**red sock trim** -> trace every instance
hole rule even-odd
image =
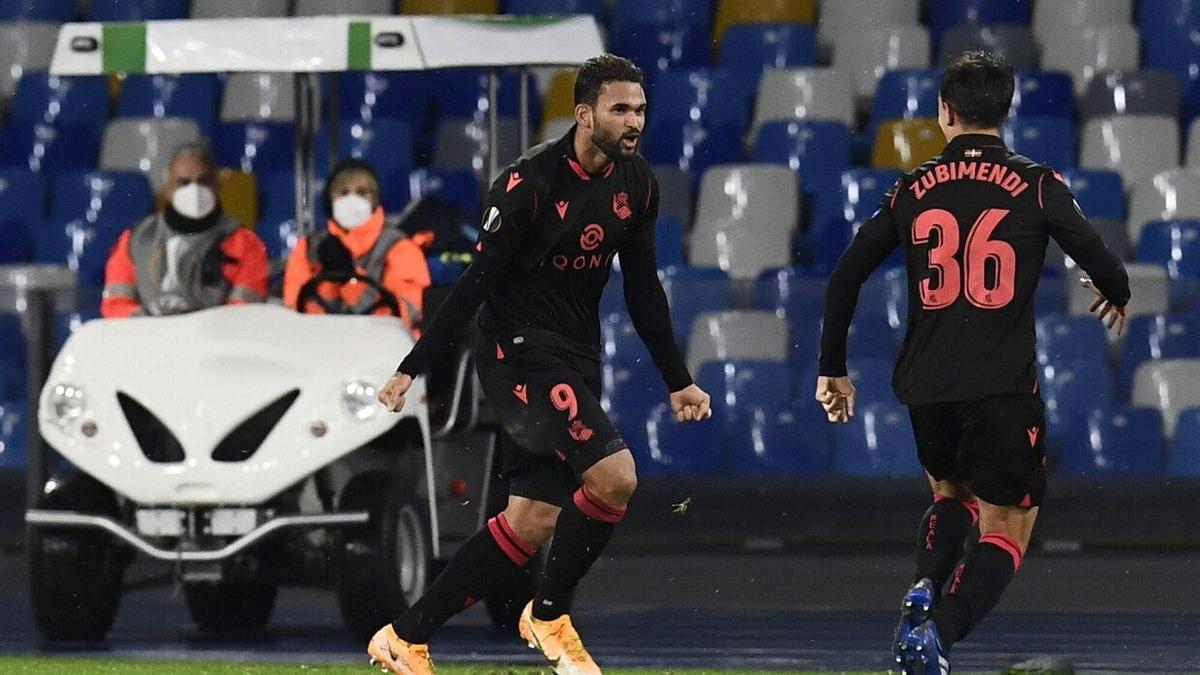
[[[957,501],[970,511],[972,518],[972,524],[978,524],[979,518],[979,507],[977,502],[966,500],[953,500]],[[952,498],[934,492],[934,501],[935,503]]]
[[[532,557],[535,553],[536,549],[525,542],[515,533],[507,519],[506,514],[502,512],[496,518],[503,532],[512,543],[523,553],[528,557]]]
[[[528,561],[531,555],[526,555],[520,547],[505,533],[504,528],[500,523],[502,515],[488,519],[487,526],[493,538],[501,549],[511,561],[519,566],[524,566]]]
[[[574,493],[573,500],[577,507],[586,515],[592,519],[611,524],[615,524],[621,521],[625,515],[626,509],[612,506],[592,493],[586,486],[582,486]]]
[[[1005,551],[1012,557],[1014,569],[1014,572],[1019,569],[1023,560],[1023,553],[1020,546],[1014,539],[1003,533],[991,533],[981,536],[979,544],[991,544]]]

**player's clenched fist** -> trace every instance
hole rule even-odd
[[[691,421],[699,421],[709,419],[712,415],[710,396],[694,383],[685,388],[669,395],[669,401],[676,420],[680,422]]]
[[[830,377],[820,376],[818,380],[815,396],[816,400],[821,403],[830,422],[846,424],[855,415],[856,399],[856,391],[849,377]]]
[[[404,407],[406,395],[412,384],[413,378],[407,374],[397,371],[379,391],[378,396],[379,401],[391,412],[400,412]]]

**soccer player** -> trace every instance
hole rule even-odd
[[[554,535],[539,589],[519,619],[519,636],[542,652],[557,673],[588,674],[601,672],[584,648],[568,614],[574,589],[601,553],[624,513],[636,485],[635,463],[628,447],[600,406],[599,302],[614,256],[620,255],[626,303],[635,327],[664,378],[677,422],[698,421],[711,417],[710,397],[693,383],[675,343],[665,296],[657,275],[653,236],[659,201],[657,181],[637,151],[647,109],[641,70],[628,60],[607,54],[590,59],[579,70],[574,91],[576,124],[563,138],[532,148],[495,179],[486,200],[478,256],[439,309],[430,326],[380,392],[380,401],[393,412],[401,409],[412,382],[452,340],[457,331],[483,303],[476,357],[481,384],[503,427],[503,468],[511,484],[507,508],[464,544],[424,596],[399,618],[379,630],[367,647],[372,658],[397,673],[427,673],[433,670],[426,644],[434,630],[491,589],[513,582],[541,545]]]
[[[1101,242],[1058,173],[1006,148],[998,133],[1010,107],[1014,86],[1012,67],[997,56],[976,52],[965,54],[947,68],[940,82],[939,123],[948,143],[942,153],[899,179],[838,262],[828,284],[816,396],[831,422],[845,423],[855,412],[855,392],[846,370],[846,339],[861,285],[895,248],[902,246],[907,269],[909,301],[908,330],[892,381],[899,400],[908,406],[919,455],[935,497],[919,528],[915,583],[904,599],[893,652],[906,673],[949,673],[949,648],[968,634],[996,604],[1021,563],[1046,485],[1044,405],[1039,395],[1035,370],[1034,297],[1050,236],[1092,277],[1082,282],[1097,295],[1091,309],[1111,328],[1122,331],[1130,294],[1127,275],[1119,259]],[[961,560],[966,535],[976,521],[981,533],[978,544]]]

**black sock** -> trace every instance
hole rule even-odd
[[[516,536],[502,513],[488,521],[487,526],[466,541],[424,595],[400,617],[391,623],[399,638],[414,644],[426,644],[433,633],[454,615],[473,604],[486,591],[499,585],[512,583],[515,577],[525,572],[525,565],[536,551]]]
[[[571,598],[579,582],[598,558],[611,536],[615,526],[624,516],[625,509],[607,504],[583,486],[574,495],[573,504],[567,504],[560,513],[543,578],[534,600],[533,615],[540,620],[553,620],[569,612]]]
[[[926,577],[935,581],[935,588],[940,592],[962,556],[965,538],[978,518],[978,508],[976,504],[935,495],[935,500],[925,514],[918,532],[915,582]]]
[[[1022,561],[1023,555],[1020,547],[1014,539],[1002,534],[992,533],[983,535],[976,546],[957,569],[950,587],[946,595],[933,610],[931,617],[936,623],[944,643],[947,648],[967,635],[998,602]]]

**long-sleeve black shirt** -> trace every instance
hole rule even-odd
[[[964,400],[1033,390],[1035,379],[1034,295],[1044,263],[1046,244],[1051,236],[1089,275],[1107,299],[1121,307],[1130,299],[1128,277],[1120,259],[1107,248],[1086,218],[1059,174],[1007,149],[997,136],[967,133],[952,140],[940,155],[901,177],[883,199],[878,210],[861,228],[839,261],[827,287],[820,361],[821,376],[846,375],[846,339],[862,283],[898,245],[904,249],[908,280],[908,330],[892,381],[897,397],[906,404]]]
[[[659,199],[657,183],[647,163],[639,156],[612,163],[601,174],[588,175],[574,154],[574,127],[563,138],[533,148],[499,175],[491,187],[485,203],[478,255],[437,312],[420,339],[398,369],[414,377],[424,371],[483,303],[480,323],[485,336],[532,331],[583,358],[598,360],[600,351],[599,302],[615,256],[620,255],[626,303],[636,329],[647,346],[670,391],[678,391],[693,382],[674,341],[666,298],[658,276],[653,239]]]

